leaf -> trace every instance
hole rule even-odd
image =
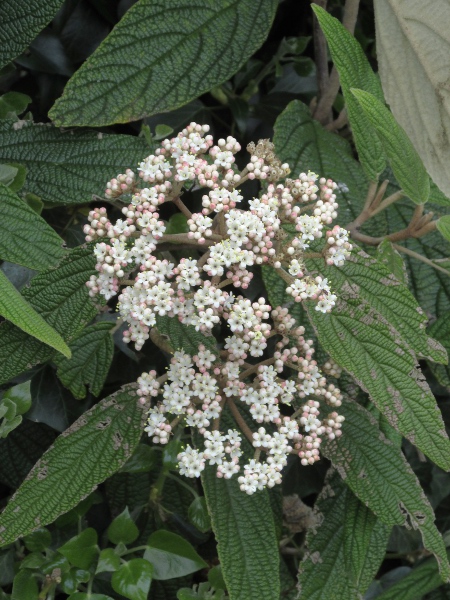
[[[88,322],[94,317],[97,311],[88,293],[86,282],[95,271],[95,258],[90,248],[78,248],[71,251],[61,262],[56,269],[50,269],[41,273],[34,277],[29,287],[23,290],[22,295],[31,305],[67,342]],[[0,383],[4,383],[16,375],[38,363],[47,361],[55,354],[54,350],[20,330],[11,323],[1,323],[0,328]]]
[[[335,469],[330,469],[324,487],[316,502],[314,513],[318,524],[318,528],[309,530],[306,539],[307,551],[300,565],[299,576],[300,600],[354,600],[361,598],[378,570],[385,554],[390,528],[382,523],[367,507],[362,504],[340,478]]]
[[[113,590],[131,600],[147,600],[149,590],[151,585],[153,569],[151,564],[142,558],[137,558],[129,561],[121,565],[119,569],[113,574],[111,582]]]
[[[0,69],[24,51],[30,43],[37,35],[52,19],[56,14],[64,0],[49,0],[45,2],[38,0],[2,0],[0,5],[2,14],[2,26],[0,32]]]
[[[93,193],[103,197],[107,181],[116,176],[119,172],[124,173],[127,168],[134,168],[151,151],[143,138],[122,134],[118,135],[99,133],[91,131],[61,131],[49,125],[25,123],[19,129],[12,120],[0,121],[0,162],[15,162],[23,164],[27,170],[27,176],[23,190],[41,196],[45,202],[57,205],[80,204],[91,202]]]
[[[312,170],[324,177],[330,177],[339,184],[336,191],[337,201],[340,205],[339,218],[343,223],[353,221],[363,208],[363,197],[360,190],[367,188],[367,180],[360,163],[355,160],[352,154],[352,150],[348,142],[342,138],[325,130],[319,123],[312,118],[309,108],[298,100],[293,100],[275,121],[273,141],[275,145],[277,154],[282,162],[287,162],[291,169],[291,177],[296,178],[300,172]],[[381,227],[379,234],[383,233]]]
[[[450,6],[447,0],[406,3],[395,0],[382,0],[374,3],[375,9],[377,40],[377,51],[381,80],[386,98],[396,119],[405,130],[432,178],[446,196],[450,196],[450,179],[447,168],[450,158],[450,147],[447,142],[450,130],[450,105],[446,90],[447,74],[447,58],[450,47],[450,36],[447,24],[450,14]]]
[[[208,566],[188,541],[176,534],[163,530],[159,530],[152,534],[148,540],[147,547],[143,557],[153,565],[153,578],[156,580],[165,580],[190,574]]]
[[[38,600],[39,593],[38,588],[38,584],[36,579],[32,577],[28,571],[24,570],[25,571],[20,571],[15,575],[12,589],[11,600],[24,600],[25,597],[28,600]]]
[[[403,259],[398,251],[394,247],[392,243],[388,239],[384,239],[379,245],[377,249],[378,251],[378,260],[385,265],[401,283],[407,285],[407,274],[405,265]]]
[[[201,532],[205,533],[211,530],[211,519],[209,515],[207,507],[205,497],[200,497],[195,498],[189,507],[188,512],[188,516],[191,523]]]
[[[317,18],[328,43],[334,64],[339,74],[340,82],[351,127],[359,159],[370,181],[377,181],[379,176],[383,172],[386,163],[382,145],[367,117],[361,109],[356,99],[350,91],[351,88],[357,88],[369,92],[381,101],[385,100],[379,79],[373,71],[361,46],[355,38],[340,22],[319,6],[312,4],[312,8]]]
[[[111,333],[114,323],[106,322],[100,322],[82,330],[69,345],[72,355],[70,359],[56,357],[55,362],[58,368],[57,374],[62,383],[69,389],[76,398],[80,399],[86,397],[86,388],[88,384],[93,395],[98,396],[102,389],[110,368],[114,351],[114,343]]]
[[[450,312],[446,312],[437,319],[428,329],[428,333],[443,344],[449,354],[450,354]],[[450,369],[449,365],[437,365],[429,361],[429,366],[434,375],[441,385],[445,386],[450,389]]]
[[[409,198],[417,204],[424,204],[428,200],[430,192],[430,184],[429,177],[420,157],[403,129],[397,122],[387,107],[373,95],[363,90],[351,88],[351,91],[356,98],[368,119],[378,134],[394,174],[399,184]]]
[[[97,544],[98,538],[96,530],[92,528],[87,528],[81,532],[81,533],[67,541],[64,545],[58,548],[58,552],[67,558],[71,564],[82,569],[89,569],[95,560],[99,552]]]
[[[450,241],[450,215],[448,216],[444,216],[438,219],[436,223],[436,227],[443,237],[448,241]]]
[[[404,456],[398,443],[391,440],[379,429],[377,420],[366,409],[347,398],[338,410],[345,418],[342,429],[343,433],[342,437],[332,441],[326,440],[322,445],[322,450],[325,456],[330,459],[345,482],[359,499],[365,504],[387,525],[397,524],[415,528],[421,532],[424,547],[435,554],[438,561],[442,578],[450,579],[450,567],[447,560],[444,542],[434,523],[434,513],[416,477]]]
[[[42,318],[16,289],[3,273],[4,272],[0,271],[0,314],[4,317],[11,323],[19,328],[24,332],[37,339],[60,352],[67,357],[71,356],[70,350],[58,332],[54,329]]]
[[[4,164],[0,164],[0,184],[3,184],[5,186],[9,186],[14,180],[18,172],[17,168],[10,165]]]
[[[82,125],[100,126],[137,120],[146,116],[175,109],[228,80],[262,44],[268,35],[278,3],[274,0],[224,0],[217,2],[198,0],[194,6],[189,0],[139,0],[125,15],[99,47],[69,81],[62,96],[50,111],[49,116],[56,123],[63,126]],[[181,28],[176,23],[184,24]]]
[[[224,579],[231,600],[273,600],[280,597],[280,584],[278,572],[279,556],[275,527],[267,489],[250,496],[241,491],[236,478],[228,479],[217,478],[215,467],[207,467],[202,474],[202,482],[215,536],[218,544],[217,549]]]
[[[317,333],[318,339],[323,348],[340,366],[347,370],[361,388],[369,394],[372,401],[386,418],[391,425],[421,450],[443,469],[450,469],[450,445],[440,413],[435,400],[417,364],[416,358],[408,346],[392,325],[381,316],[366,298],[357,294],[350,285],[347,290],[338,288],[338,301],[330,314],[320,314],[308,303],[307,307],[308,315]]]
[[[423,562],[413,569],[407,575],[391,586],[383,593],[377,596],[377,600],[397,600],[401,598],[403,600],[420,600],[432,591],[442,585],[442,579],[439,572],[438,564],[435,559],[430,559]],[[450,558],[450,551],[447,551],[447,557]]]
[[[88,582],[91,576],[90,572],[86,570],[76,568],[72,568],[68,573],[63,574],[61,584],[63,591],[67,593],[71,593],[76,592],[80,583],[84,583]]]
[[[31,97],[25,94],[18,92],[12,92],[10,91],[0,96],[0,119],[15,117],[19,115],[25,111],[27,107],[32,101]]]
[[[113,600],[111,597],[103,594],[79,592],[75,592],[75,593],[71,595],[68,599],[69,600]]]
[[[30,387],[30,382],[29,381],[19,384],[8,389],[3,395],[2,401],[6,399],[11,402],[15,405],[15,414],[21,415],[26,413],[30,408],[32,402],[31,398]]]
[[[2,209],[2,218],[0,222],[0,259],[23,265],[31,269],[40,270],[56,265],[64,255],[63,241],[49,225],[26,203],[4,185],[0,183],[0,201]]]
[[[119,568],[120,564],[120,558],[112,548],[107,548],[100,551],[98,562],[95,573],[110,572],[114,572]]]
[[[156,453],[153,448],[141,442],[136,448],[134,452],[130,458],[121,469],[120,472],[129,473],[145,473],[154,469],[157,463]]]
[[[209,350],[214,353],[218,352],[215,338],[212,336],[205,336],[203,333],[196,331],[192,325],[185,325],[179,322],[177,318],[162,316],[156,316],[156,326],[160,334],[167,337],[173,350],[182,350],[191,355],[195,355],[198,351],[199,344],[202,344]]]
[[[0,545],[6,545],[40,527],[52,522],[60,515],[70,510],[95,489],[97,485],[113,474],[125,463],[140,440],[142,429],[143,412],[137,398],[134,386],[125,386],[122,390],[106,398],[87,412],[59,437],[54,444],[35,465],[25,481],[10,500],[0,518]]]
[[[28,535],[24,537],[23,541],[26,548],[31,552],[42,552],[51,545],[52,540],[52,536],[49,530],[45,528],[41,528]]]
[[[108,538],[112,543],[116,545],[120,543],[127,545],[131,543],[137,539],[139,535],[139,531],[133,520],[127,506],[123,512],[114,519],[109,526],[107,532]]]

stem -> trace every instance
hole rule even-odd
[[[121,556],[123,556],[134,553],[142,551],[144,551],[149,547],[146,545],[141,545],[143,546],[139,546],[128,549],[121,554]]]
[[[239,376],[240,381],[242,381],[251,374],[256,372],[260,366],[270,365],[271,363],[272,365],[275,360],[274,356],[270,358],[260,362],[255,365],[253,365],[245,371]]]
[[[192,487],[187,484],[179,477],[171,473],[167,473],[167,477],[175,481],[180,485],[191,492],[193,495],[196,500],[199,496],[199,495]]]
[[[170,344],[159,332],[154,326],[150,331],[150,338],[152,342],[162,350],[170,354],[173,354],[173,350]]]
[[[448,276],[450,276],[450,271],[436,264],[431,260],[418,253],[407,248],[393,243],[393,246],[396,250],[405,254],[413,258],[421,261],[439,271],[444,273]]]
[[[232,398],[227,398],[227,403],[234,418],[239,427],[251,444],[253,445],[253,433],[244,420]]]
[[[176,197],[172,199],[172,201],[187,218],[190,219],[192,218],[192,214],[190,210],[188,209],[179,196]]]
[[[322,111],[320,121],[323,125],[330,122],[332,118],[331,108],[334,101],[330,103],[328,102],[325,104],[320,102],[326,97],[329,86],[328,56],[326,39],[316,16],[314,14],[313,21],[314,55],[315,55],[317,85],[318,89],[318,102],[314,115],[315,119],[320,105]],[[326,10],[327,0],[316,0],[316,4]]]
[[[393,194],[384,199],[375,210],[372,210],[371,217],[372,217],[386,209],[389,206],[395,202],[403,197],[404,197],[404,193],[401,189],[400,191],[396,192]]]

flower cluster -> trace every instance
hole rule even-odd
[[[297,325],[286,307],[271,307],[263,297],[255,301],[232,290],[249,288],[255,265],[270,265],[286,283],[286,292],[297,302],[313,302],[317,311],[330,312],[337,299],[327,279],[307,269],[308,259],[320,259],[326,264],[341,267],[351,250],[347,231],[337,226],[327,229],[337,216],[336,183],[309,172],[276,184],[290,169],[275,156],[273,144],[264,139],[247,147],[252,158],[242,172],[236,166],[236,155],[242,148],[232,136],[214,143],[208,127],[192,123],[171,140],[163,140],[161,147],[139,164],[138,177],[130,170],[107,183],[106,196],[115,205],[122,200],[122,218],[110,222],[104,208],[91,210],[85,231],[87,241],[95,241],[96,274],[87,282],[91,296],[102,295],[108,300],[118,294],[118,311],[128,325],[123,339],[141,349],[161,317],[167,316],[202,333],[205,341],[193,358],[181,350],[174,353],[166,375],[158,378],[156,372],[144,373],[138,380],[141,403],[150,405],[146,430],[155,443],[167,444],[175,426],[196,428],[204,441],[196,448],[189,446],[178,456],[180,473],[196,478],[207,464],[216,465],[218,476],[228,478],[238,473],[240,488],[248,493],[278,484],[289,454],[297,454],[305,466],[318,460],[321,441],[325,436],[332,439],[340,435],[343,418],[334,410],[341,405],[341,392],[332,384],[328,384],[313,357],[312,341],[304,339],[305,329]],[[161,205],[171,202],[186,216],[186,233],[166,234],[166,223],[160,214]],[[239,188],[248,178],[268,181],[264,194],[248,200],[248,210],[241,209],[243,198]],[[194,185],[205,188],[201,212],[192,214],[181,199],[184,190]],[[158,245],[192,248],[192,256],[177,261],[170,252],[158,253]],[[235,419],[236,429],[220,430],[220,418],[226,405]],[[255,457],[241,466],[243,434],[255,448]],[[223,322],[229,330],[219,353],[212,330]],[[267,358],[269,338],[278,337],[272,355]],[[316,245],[325,233],[326,243],[319,252]],[[256,431],[250,428],[245,418],[255,421]],[[327,404],[333,412],[321,414]],[[328,369],[334,376],[338,366]]]

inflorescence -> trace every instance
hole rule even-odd
[[[337,301],[325,277],[308,273],[305,260],[321,258],[329,265],[341,266],[352,250],[347,231],[338,226],[328,227],[337,216],[336,183],[309,172],[279,184],[275,183],[289,174],[289,165],[280,163],[269,140],[247,145],[251,160],[241,173],[236,166],[235,155],[242,148],[232,136],[214,143],[208,126],[192,123],[174,138],[164,140],[159,149],[139,163],[138,177],[130,170],[107,183],[106,196],[114,205],[123,200],[123,218],[110,223],[105,208],[91,210],[85,230],[87,242],[96,241],[97,274],[87,282],[91,296],[102,295],[108,300],[118,294],[120,317],[129,324],[123,338],[140,350],[160,317],[167,316],[191,326],[205,336],[194,357],[181,350],[174,352],[167,374],[160,377],[153,371],[142,374],[138,381],[141,404],[150,405],[146,431],[155,443],[167,444],[176,426],[195,428],[204,439],[199,448],[188,445],[178,456],[180,474],[197,478],[208,463],[217,466],[217,477],[230,478],[237,473],[241,489],[249,494],[278,483],[289,454],[299,455],[303,466],[317,461],[323,436],[333,439],[341,434],[342,417],[336,411],[343,399],[337,386],[328,383],[313,357],[312,340],[304,340],[305,329],[297,324],[286,307],[271,307],[263,297],[253,301],[228,289],[248,289],[255,265],[270,265],[287,284],[286,291],[296,302],[313,301],[317,311],[329,312]],[[186,216],[188,233],[165,234],[166,224],[160,217],[158,207],[170,201]],[[248,200],[248,210],[239,209],[243,198],[238,188],[248,179],[265,180],[268,185],[260,197]],[[180,198],[186,185],[205,188],[201,212],[192,214]],[[158,253],[158,243],[178,249],[182,244],[200,258],[167,259]],[[240,465],[242,435],[247,437],[255,449],[255,456],[244,465]],[[220,351],[213,335],[213,328],[225,320],[229,333]],[[236,429],[220,430],[221,413],[226,405],[234,418]],[[310,245],[325,234],[326,242],[321,252],[307,252]],[[332,376],[339,376],[340,368],[330,360],[323,369]],[[278,336],[273,355],[262,359],[268,351],[268,339]],[[250,417],[260,426],[254,432],[246,422]],[[281,413],[282,404],[291,407],[289,417]],[[332,411],[319,418],[325,404]],[[248,362],[249,357],[260,359],[260,363]],[[139,186],[140,178],[148,187]]]

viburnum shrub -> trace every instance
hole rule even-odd
[[[206,337],[193,357],[180,348],[175,351],[166,374],[159,376],[152,370],[138,378],[140,402],[149,408],[146,431],[155,443],[166,444],[176,428],[193,427],[204,437],[198,448],[188,445],[178,456],[180,474],[198,478],[207,463],[217,466],[217,476],[229,479],[237,473],[240,489],[250,494],[281,482],[281,472],[289,454],[297,454],[305,466],[320,459],[320,445],[324,436],[331,440],[341,435],[342,416],[335,410],[343,402],[340,390],[326,379],[316,362],[312,340],[304,339],[305,329],[294,320],[287,307],[271,307],[263,296],[254,302],[238,293],[239,288],[247,289],[253,275],[249,269],[255,265],[271,265],[288,286],[286,290],[295,302],[314,301],[316,311],[330,312],[337,301],[327,279],[306,269],[305,258],[320,257],[328,265],[341,266],[352,250],[346,229],[330,225],[337,216],[336,183],[308,171],[282,183],[276,182],[289,174],[289,166],[280,162],[269,139],[247,145],[251,160],[241,172],[235,165],[235,154],[242,148],[235,138],[219,139],[216,146],[207,126],[192,123],[140,163],[137,176],[130,170],[107,183],[106,197],[123,203],[123,218],[110,223],[105,207],[91,211],[84,230],[88,243],[97,240],[94,250],[98,275],[92,276],[87,284],[93,297],[98,293],[108,300],[117,294],[120,316],[128,325],[123,338],[140,350],[151,335],[159,317],[167,316],[192,327]],[[187,217],[188,233],[166,235],[164,221],[160,220],[159,206],[171,202]],[[183,243],[202,253],[200,258],[160,259],[154,254],[162,245]],[[257,198],[244,199],[239,187],[249,178],[267,182],[266,190]],[[191,213],[182,197],[191,188],[204,188],[201,213]],[[243,465],[241,443],[244,434],[255,448],[254,457]],[[220,416],[226,404],[234,417],[235,429],[223,430]],[[246,406],[246,411],[260,427],[252,433],[236,404]],[[315,241],[325,238],[320,248]]]

